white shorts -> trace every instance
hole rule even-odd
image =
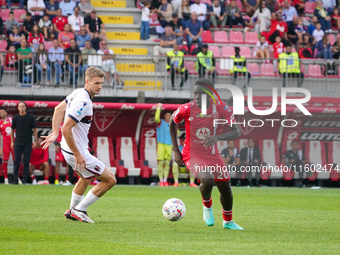
[[[101,69],[105,72],[110,72],[112,74],[116,73],[116,69],[115,64],[102,64]]]
[[[91,155],[89,151],[86,151],[83,155],[85,159],[86,163],[86,168],[85,166],[84,172],[79,172],[79,166],[76,170],[75,167],[76,162],[73,153],[66,151],[62,149],[62,154],[63,154],[66,161],[71,167],[86,179],[90,179],[96,177],[94,176],[99,176],[103,173],[105,169],[105,165],[98,159],[92,155]]]

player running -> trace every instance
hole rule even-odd
[[[231,110],[224,102],[216,101],[212,99],[206,101],[206,115],[202,115],[201,109],[204,107],[201,101],[202,94],[211,95],[215,85],[208,79],[202,78],[196,81],[194,91],[194,100],[186,104],[180,106],[170,117],[170,132],[175,156],[175,160],[179,166],[185,164],[190,171],[194,172],[197,177],[201,182],[199,186],[203,202],[203,216],[205,223],[209,226],[213,226],[215,222],[213,214],[211,194],[215,182],[220,194],[220,201],[222,205],[223,223],[223,228],[228,229],[244,230],[243,229],[232,220],[232,212],[233,198],[230,183],[230,177],[228,172],[225,168],[224,162],[218,150],[216,142],[219,140],[232,140],[238,138],[241,134],[238,124],[231,125],[235,120]],[[179,149],[177,142],[177,125],[183,120],[185,121],[186,137],[182,155]],[[214,126],[214,119],[220,119],[227,120],[231,130],[227,133],[223,133],[223,126]]]
[[[89,67],[85,73],[85,87],[74,91],[63,101],[55,108],[52,123],[52,133],[46,137],[43,148],[47,148],[50,144],[56,140],[59,134],[59,129],[63,118],[65,115],[65,122],[62,128],[62,136],[61,146],[62,152],[66,161],[77,173],[80,177],[73,190],[71,198],[70,209],[67,210],[64,215],[67,219],[73,219],[88,223],[94,223],[87,214],[87,208],[94,203],[116,184],[116,179],[113,173],[108,170],[102,162],[88,152],[88,135],[93,114],[92,100],[95,95],[99,94],[105,79],[105,73],[96,67]],[[86,189],[94,177],[102,181],[91,189],[83,199]]]
[[[0,141],[0,157],[2,157],[2,167],[4,175],[4,184],[9,184],[8,177],[8,161],[11,153],[14,162],[14,153],[12,148],[11,147],[11,132],[12,118],[7,116],[7,112],[4,108],[0,108],[0,134],[1,132]]]

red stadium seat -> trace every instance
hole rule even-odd
[[[20,22],[23,22],[24,20],[19,18],[22,16],[20,15],[26,14],[26,10],[24,9],[14,9],[13,12],[15,19],[16,19]]]
[[[247,58],[251,58],[252,56],[251,51],[249,47],[250,46],[241,46],[240,49],[240,53],[243,57]]]
[[[109,170],[115,174],[116,174],[116,168],[115,166],[117,165],[115,161],[113,143],[111,138],[109,137],[94,137],[92,141],[92,148],[95,152],[98,159],[102,161]]]
[[[0,40],[0,51],[6,51],[6,49],[8,44],[6,40]]]
[[[156,138],[152,137],[144,137],[141,139],[140,148],[140,156],[141,160],[147,160],[148,162],[149,172],[145,172],[145,170],[142,174],[142,177],[147,178],[151,176],[157,176],[158,171],[157,152],[157,143]]]
[[[316,2],[312,2],[306,1],[305,4],[305,13],[308,14],[313,14],[316,7]]]
[[[330,33],[329,36],[330,36],[329,40],[330,38],[330,44],[333,45],[334,45],[335,41],[336,41],[335,38],[334,34]]]
[[[218,61],[216,61],[216,69],[217,75],[222,76],[226,76],[230,75],[229,70],[225,69],[221,69],[220,65],[222,64]]]
[[[216,57],[220,57],[220,51],[218,46],[216,45],[211,45],[207,46],[209,47],[208,49],[212,51],[215,58]]]
[[[212,35],[210,30],[204,30],[201,36],[202,37],[203,43],[214,43],[214,40],[212,39]]]
[[[188,70],[189,74],[193,75],[197,75],[198,74],[195,68],[195,61],[185,61],[184,63],[184,67]]]
[[[269,63],[270,64],[262,64],[261,67],[261,76],[268,76],[270,77],[275,76],[274,68],[273,64]]]
[[[10,10],[8,9],[0,9],[0,14],[3,21],[4,22],[8,19]]]
[[[46,50],[47,51],[51,48],[53,47],[53,42],[51,41],[45,41],[43,42]]]
[[[315,180],[316,177],[319,180],[325,180],[330,179],[330,168],[328,164],[327,165],[326,152],[325,143],[321,141],[306,141],[305,144],[305,155],[309,164],[315,164],[313,169],[313,165],[310,166],[314,171],[307,172],[307,178],[310,180]],[[326,165],[325,169],[322,168]]]
[[[230,42],[233,43],[239,44],[243,44],[245,43],[243,39],[243,33],[240,31],[231,31],[229,35]]]
[[[321,68],[320,65],[314,64],[316,65],[308,65],[307,71],[308,77],[319,78],[324,78],[324,76],[321,72]]]
[[[233,55],[235,55],[235,51],[233,46],[223,46],[222,49],[222,57],[229,57]]]
[[[257,33],[255,31],[251,32],[249,31],[245,33],[245,42],[248,44],[256,44],[259,39]]]
[[[242,0],[236,0],[236,6],[239,7],[239,8],[242,12],[243,8],[243,5],[241,1]]]
[[[340,156],[339,158],[340,152],[340,142],[338,141],[333,141],[328,143],[328,161],[326,161],[330,164],[335,164],[335,167],[331,170],[330,177],[331,181],[338,181],[340,178],[340,170],[338,171],[335,169],[340,169]]]
[[[150,17],[148,18],[152,20],[149,21],[150,26],[156,26],[161,24],[159,23],[157,13],[152,13]]]
[[[259,67],[257,63],[247,63],[247,68],[249,72],[249,74],[250,72],[252,76],[259,76],[260,72],[259,71]]]
[[[276,167],[274,166],[279,166],[281,165],[278,145],[276,141],[272,139],[265,139],[259,141],[259,148],[261,152],[262,160],[262,162],[267,164],[267,168],[269,166]],[[270,179],[279,179],[283,178],[283,171],[277,172],[279,171],[274,171],[270,172]],[[268,179],[269,177],[269,171],[264,171],[264,169],[262,169],[261,174],[261,178],[264,179]]]
[[[227,43],[229,42],[228,35],[226,32],[227,31],[215,31],[214,35],[214,39],[216,43]]]

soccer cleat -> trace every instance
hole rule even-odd
[[[222,223],[224,229],[240,230],[244,230],[245,229],[241,227],[232,220],[230,221],[223,221],[223,225]]]
[[[37,185],[37,183],[36,179],[33,179],[32,181],[32,185]]]
[[[18,178],[18,184],[21,185],[23,184],[21,180],[21,179]]]
[[[8,185],[9,183],[8,178],[5,178],[4,183],[4,184]]]
[[[179,183],[178,182],[174,182],[173,187],[178,187],[179,185]]]
[[[67,219],[76,220],[78,220],[76,218],[72,217],[71,213],[71,209],[68,209],[64,214],[64,215]]]
[[[61,185],[66,186],[71,186],[72,185],[68,180],[66,181]]]
[[[169,186],[168,182],[167,181],[162,183],[165,185],[163,186],[168,187]]]
[[[54,182],[55,185],[59,185],[59,180],[55,180],[55,184]]]
[[[193,187],[197,187],[199,186],[194,183],[190,183],[190,185],[188,186]]]
[[[214,219],[212,206],[209,208],[208,208],[203,205],[203,218],[205,222],[207,225],[208,226],[213,226],[214,224]]]
[[[160,181],[159,183],[160,184],[158,185],[163,187],[164,186],[164,182]]]
[[[71,216],[80,221],[87,223],[95,223],[94,221],[90,219],[86,212],[80,211],[75,209],[71,209]]]
[[[38,185],[50,185],[49,181],[47,180],[42,180],[44,181],[40,181],[39,180]]]

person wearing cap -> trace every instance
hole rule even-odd
[[[246,59],[242,56],[240,54],[240,48],[236,46],[234,47],[235,51],[235,55],[232,55],[231,58],[234,62],[233,70],[230,70],[231,73],[233,73],[233,80],[232,84],[235,85],[238,75],[247,76],[246,81],[246,85],[245,83],[244,88],[249,85],[251,79],[251,75],[248,71],[246,67]]]
[[[210,15],[210,20],[209,18],[210,24],[212,24],[216,29],[217,27],[217,25],[221,25],[221,28],[223,28],[226,26],[227,18],[227,14],[223,5],[221,5],[219,0],[214,0],[213,3],[213,5],[208,7],[208,12]]]
[[[85,26],[88,34],[91,35],[92,39],[94,36],[94,32],[98,31],[100,34],[100,32],[104,33],[105,31],[105,26],[102,21],[100,17],[97,17],[96,12],[94,9],[91,13],[91,15],[85,19]]]
[[[172,22],[171,20],[169,24],[172,28],[172,34],[176,36],[176,38],[177,44],[181,45],[183,40],[183,29],[181,21],[179,19],[177,14],[173,14],[172,17]]]
[[[292,47],[290,44],[286,46],[286,52],[281,53],[279,56],[279,71],[283,78],[283,87],[286,87],[286,80],[287,76],[289,77],[298,78],[298,87],[301,87],[303,82],[304,76],[305,75],[301,72],[300,67],[299,57],[297,52],[292,52]]]
[[[168,52],[167,53],[167,71],[171,71],[171,85],[173,90],[175,87],[174,83],[175,81],[175,73],[180,74],[182,78],[181,77],[180,89],[182,89],[184,82],[187,81],[189,74],[185,67],[184,66],[184,62],[183,58],[184,54],[183,52],[179,50],[179,46],[178,44],[174,44],[173,46],[173,50]]]
[[[212,75],[212,80],[215,84],[216,71],[215,64],[215,59],[212,51],[208,50],[208,46],[209,45],[205,44],[202,46],[202,50],[197,55],[197,61],[195,67],[199,74],[199,78],[204,78],[205,74],[210,75]]]

